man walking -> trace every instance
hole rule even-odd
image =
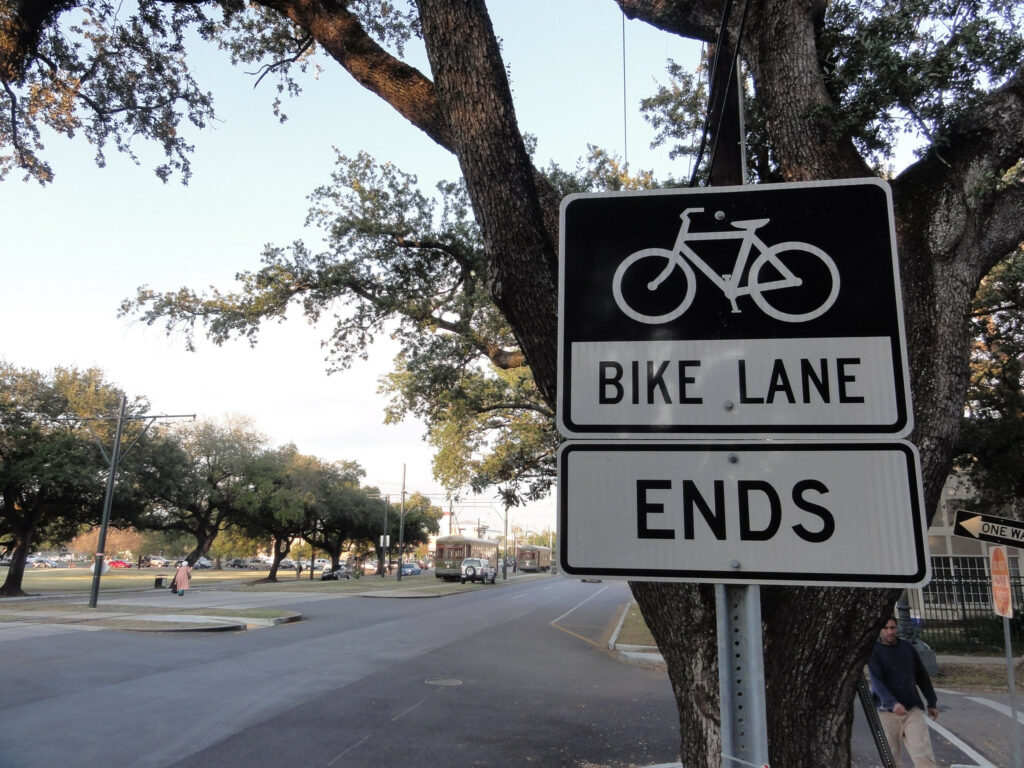
[[[922,691],[927,701],[927,716],[936,719],[938,712],[936,695],[927,671],[912,644],[897,637],[897,620],[890,615],[883,626],[868,663],[871,687],[878,704],[880,720],[897,768],[902,764],[902,745],[906,747],[915,768],[937,768],[925,717],[925,706],[920,695]]]

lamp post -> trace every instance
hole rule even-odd
[[[399,538],[399,554],[397,580],[400,582],[402,577],[403,553],[404,545],[404,527],[405,499],[406,491],[405,487],[406,473],[406,465],[403,463],[403,473],[401,497]]]
[[[387,531],[387,513],[389,502],[385,496],[380,496],[384,506],[384,525],[380,543],[382,556],[379,560],[378,565],[378,574],[382,579],[385,575],[386,565],[388,558],[388,551],[389,537]]]

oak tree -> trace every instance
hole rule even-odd
[[[980,0],[968,4],[919,0],[751,0],[741,5],[719,0],[616,0],[624,14],[693,40],[713,42],[724,25],[748,75],[756,121],[755,179],[795,181],[860,177],[884,173],[899,137],[911,140],[919,154],[892,179],[916,422],[912,438],[921,452],[926,509],[934,509],[957,443],[967,378],[972,297],[983,275],[1024,241],[1024,192],[1018,169],[1024,150],[1024,85],[1020,6],[1008,0]],[[316,52],[331,60],[458,159],[483,249],[480,262],[490,297],[507,322],[544,405],[554,408],[556,376],[558,189],[535,166],[518,124],[508,75],[484,0],[420,0],[410,11],[374,1],[258,0],[245,6],[236,0],[142,0],[126,22],[103,0],[4,0],[0,5],[0,139],[5,149],[0,174],[18,168],[44,182],[50,175],[39,141],[39,126],[83,134],[101,151],[107,141],[129,150],[128,139],[138,134],[158,141],[168,158],[158,172],[188,174],[186,146],[177,127],[186,119],[199,126],[209,119],[211,103],[192,77],[182,55],[189,30],[223,45],[235,61],[261,62],[286,91]],[[854,688],[893,591],[832,588],[771,588],[762,590],[770,751],[773,763],[791,766],[848,765]],[[665,657],[679,707],[682,760],[692,766],[719,765],[718,696],[714,604],[710,585],[633,583],[633,590]],[[429,76],[404,63],[400,52],[410,35],[420,35],[430,63]]]

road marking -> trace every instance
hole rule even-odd
[[[526,596],[524,592],[523,594],[516,595],[511,598],[512,600],[520,599],[524,598]]]
[[[425,697],[419,701],[405,710],[394,716],[389,722],[395,722],[421,705],[426,701],[426,697]]]
[[[977,752],[950,731],[931,719],[926,718],[927,725],[941,735],[948,741],[963,752],[967,756],[976,762],[976,768],[998,768],[994,764],[990,762],[983,756]]]
[[[587,602],[595,597],[609,587],[603,587],[589,596],[557,618],[550,622],[550,626],[554,628],[567,633],[596,647],[601,647],[601,644],[596,642],[591,639],[577,633],[564,627],[558,626],[558,622],[564,619]]]
[[[550,625],[554,625],[579,608],[587,602],[600,594],[608,588],[606,585],[596,592],[593,593],[589,596],[557,618],[552,621]]]
[[[1007,717],[1011,717],[1011,712],[1009,707],[998,702],[978,697],[967,697],[972,701],[995,710],[999,712]],[[1024,724],[1024,712],[1017,712],[1016,715],[1018,723]]]
[[[331,766],[346,754],[358,747],[368,740],[372,734],[369,734],[351,745],[336,756],[331,761],[327,763],[327,767]]]

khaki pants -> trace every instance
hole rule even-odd
[[[926,711],[914,707],[906,715],[899,715],[891,712],[879,711],[880,720],[897,768],[902,765],[903,746],[905,746],[915,768],[937,768],[928,731]]]

